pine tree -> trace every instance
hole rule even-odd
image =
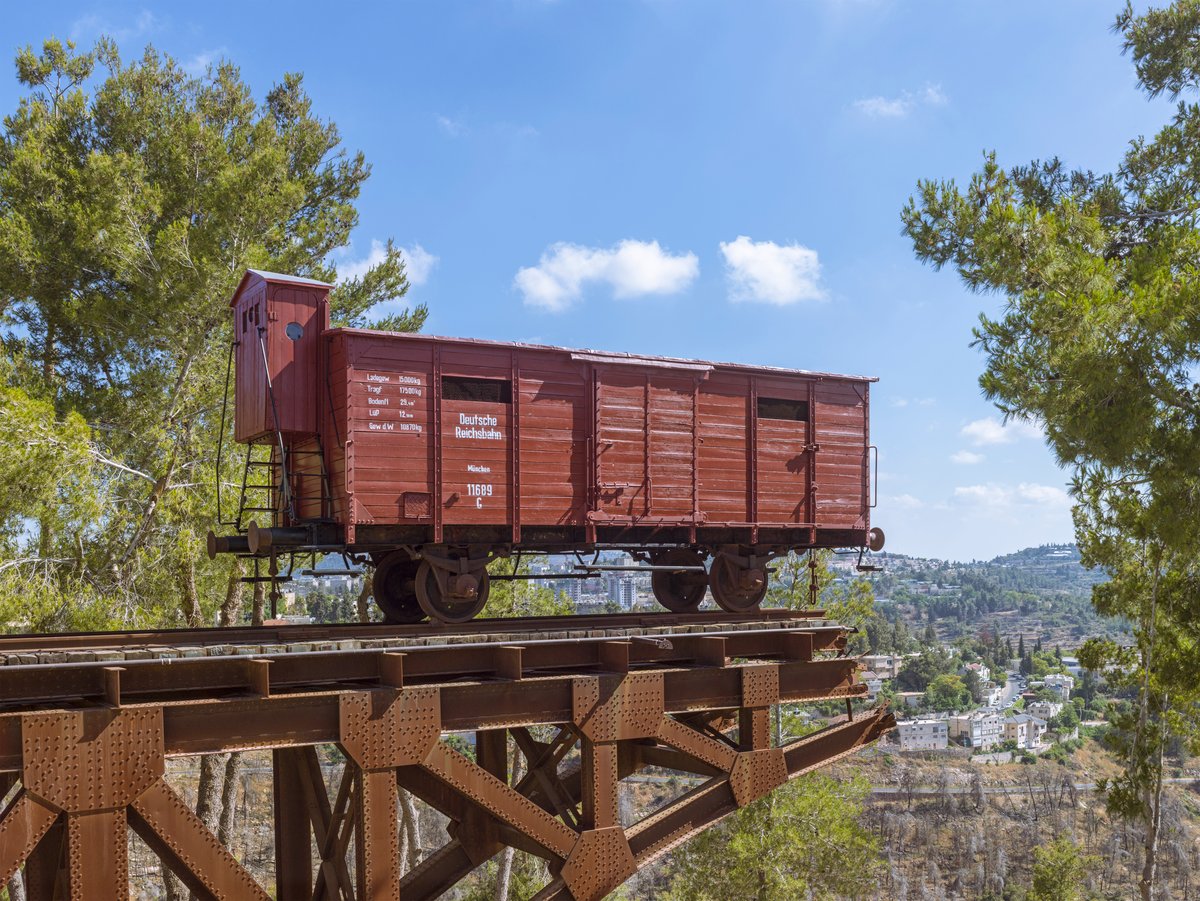
[[[128,61],[105,38],[89,53],[55,40],[18,52],[16,70],[25,94],[0,127],[0,376],[0,481],[34,490],[0,489],[0,555],[19,562],[0,567],[0,619],[35,630],[210,622],[240,563],[230,558],[208,561],[203,537],[215,520],[213,484],[234,481],[232,455],[226,472],[214,471],[229,334],[227,301],[246,267],[263,268],[337,282],[333,255],[348,244],[369,167],[361,154],[346,152],[335,124],[315,114],[299,75],[285,74],[260,102],[233,63],[224,62],[195,77],[152,47]],[[335,324],[365,324],[374,303],[403,296],[407,287],[400,250],[389,242],[379,265],[335,288],[330,297]],[[387,321],[391,327],[418,330],[426,312],[420,307]]]
[[[980,385],[1004,415],[1041,424],[1060,463],[1070,470],[1076,537],[1084,566],[1102,568],[1109,579],[1093,588],[1093,604],[1102,615],[1123,617],[1134,626],[1134,647],[1092,639],[1079,652],[1086,667],[1113,672],[1117,687],[1136,692],[1136,708],[1121,725],[1131,737],[1119,750],[1124,772],[1105,787],[1109,811],[1141,822],[1144,848],[1139,894],[1146,901],[1155,896],[1165,745],[1172,736],[1200,740],[1200,721],[1193,712],[1200,701],[1200,643],[1190,640],[1200,619],[1200,595],[1190,588],[1200,580],[1200,534],[1193,527],[1200,486],[1200,395],[1194,387],[1195,360],[1200,359],[1200,228],[1200,106],[1191,99],[1200,93],[1200,7],[1195,0],[1179,0],[1164,7],[1138,11],[1128,2],[1114,22],[1145,93],[1176,99],[1160,132],[1124,142],[1124,156],[1111,174],[1071,169],[1057,157],[1004,169],[992,153],[964,189],[953,182],[922,181],[901,216],[918,258],[938,268],[951,265],[972,290],[1004,296],[1003,312],[982,317],[974,334],[987,359]]]

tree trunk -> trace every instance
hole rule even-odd
[[[220,608],[218,623],[221,627],[227,627],[235,624],[240,620],[244,599],[243,584],[240,580],[244,572],[244,566],[241,558],[234,556],[230,573],[225,600]]]
[[[164,865],[162,870],[165,892],[167,901],[188,901],[190,894],[182,880]]]
[[[252,625],[257,626],[262,626],[264,622],[265,582],[254,582],[252,614]]]
[[[1143,816],[1145,820],[1144,861],[1139,887],[1142,901],[1152,901],[1156,876],[1156,863],[1161,812],[1163,741],[1161,725],[1155,725],[1154,736],[1157,747],[1155,754],[1154,783],[1143,788]],[[1156,639],[1156,622],[1159,582],[1161,570],[1161,550],[1153,547],[1152,552],[1154,570],[1152,579],[1149,617],[1144,665],[1143,683],[1139,695],[1139,710],[1132,757],[1146,754],[1145,744],[1150,729],[1151,677]]]
[[[198,781],[196,814],[215,835],[218,829],[221,811],[222,785],[219,778],[224,773],[226,761],[224,754],[209,754],[201,756],[199,783]]]
[[[7,885],[9,901],[26,901],[26,897],[25,887],[22,875],[19,871],[8,881]]]
[[[364,573],[362,586],[357,599],[357,607],[358,619],[360,623],[366,623],[370,621],[369,606],[368,602],[371,595],[373,582],[371,577]]]
[[[1152,901],[1157,874],[1157,853],[1161,829],[1163,781],[1163,754],[1164,742],[1159,735],[1155,770],[1154,785],[1146,790],[1144,797],[1147,824],[1144,842],[1144,863],[1139,888],[1143,901]]]
[[[515,849],[506,845],[501,854],[498,866],[494,899],[498,901],[508,901],[511,886]],[[517,785],[522,777],[521,770],[521,756],[514,747],[510,781],[510,785]]]
[[[203,625],[203,616],[197,592],[195,577],[195,561],[189,559],[182,564],[180,576],[181,586],[181,606],[184,619],[188,627],[197,628]]]
[[[239,786],[243,764],[242,753],[235,751],[230,754],[226,762],[221,795],[221,807],[218,832],[218,841],[232,853],[233,833],[237,803],[237,790]]]
[[[402,789],[398,793],[403,816],[404,842],[406,852],[402,860],[403,872],[407,872],[417,866],[421,857],[419,812],[410,792]]]

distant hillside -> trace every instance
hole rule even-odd
[[[911,629],[933,623],[943,639],[972,633],[989,623],[1011,634],[1018,632],[1073,646],[1088,636],[1120,634],[1128,629],[1123,621],[1099,617],[1090,604],[1092,587],[1106,577],[1099,571],[1084,568],[1075,544],[1056,544],[1024,549],[989,561],[956,562],[883,553],[874,556],[871,561],[883,569],[872,578],[881,612],[890,620],[903,620]]]
[[[1074,543],[1064,544],[1051,544],[1027,548],[986,561],[958,562],[885,553],[874,555],[873,560],[887,572],[896,573],[921,574],[933,580],[951,578],[963,573],[989,573],[1000,585],[1033,590],[1078,592],[1090,595],[1091,586],[1106,579],[1102,572],[1085,568],[1081,563],[1079,549]]]

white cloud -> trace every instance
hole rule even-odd
[[[996,417],[987,417],[973,421],[962,427],[960,434],[977,446],[1005,444],[1011,443],[1021,438],[1041,438],[1043,433],[1039,426],[1026,420],[1010,419],[1006,424]]]
[[[908,97],[904,96],[889,99],[879,96],[860,99],[854,102],[854,107],[859,111],[872,118],[904,118],[912,111],[913,103]]]
[[[410,247],[402,247],[401,251],[404,258],[407,276],[410,283],[415,286],[426,283],[433,269],[437,265],[439,258],[425,250],[420,244],[414,244]]]
[[[523,295],[526,303],[553,311],[561,311],[580,296],[586,283],[608,283],[617,299],[644,295],[676,293],[686,288],[697,277],[699,270],[698,258],[691,252],[675,255],[663,250],[657,241],[647,242],[626,239],[611,248],[594,248],[562,242],[551,245],[541,256],[537,266],[520,268],[513,282]]]
[[[907,407],[909,403],[908,399],[901,397],[895,397],[890,402],[891,406],[898,408],[902,408]]]
[[[160,30],[162,23],[150,11],[142,9],[131,23],[124,25],[116,25],[99,15],[91,14],[80,17],[73,22],[69,34],[71,39],[77,42],[94,38],[105,34],[119,42],[143,37]]]
[[[916,509],[924,506],[924,503],[918,498],[910,494],[900,494],[887,498],[891,505],[899,509]]]
[[[467,132],[467,125],[460,119],[438,114],[435,118],[438,125],[445,133],[452,137],[457,137]]]
[[[731,242],[720,242],[720,248],[725,260],[731,298],[735,301],[758,301],[778,305],[788,305],[799,301],[824,299],[825,293],[819,284],[820,266],[817,251],[796,243],[783,245],[770,241],[755,242],[746,236],[740,236]]]
[[[966,450],[961,450],[953,454],[949,457],[953,463],[964,465],[970,465],[982,462],[985,458],[983,454],[976,453]]]
[[[917,398],[912,399],[901,397],[897,397],[890,400],[890,405],[897,408],[903,408],[912,404],[917,406],[926,407],[932,406],[936,403],[936,399],[931,397]]]
[[[1057,510],[1064,510],[1070,507],[1071,501],[1069,494],[1061,487],[1031,483],[1020,483],[1016,487],[1006,486],[994,483],[955,487],[954,492],[955,498],[976,505],[993,508],[1030,507],[1039,507]]]
[[[875,96],[854,101],[853,106],[859,112],[871,118],[892,119],[904,119],[921,106],[942,106],[948,104],[948,98],[939,85],[928,84],[917,92],[905,91],[894,97]]]
[[[927,84],[924,88],[918,95],[923,103],[928,105],[937,106],[945,105],[949,102],[948,98],[942,90],[940,85]]]
[[[423,284],[427,281],[432,270],[440,259],[426,250],[419,244],[415,244],[410,248],[400,247],[405,264],[406,272],[410,285],[415,286]],[[345,282],[363,276],[372,268],[386,260],[386,242],[373,239],[369,253],[363,258],[338,264],[338,281]]]
[[[184,71],[193,76],[200,76],[205,74],[209,66],[220,61],[226,55],[227,49],[223,46],[216,49],[202,51],[181,64]]]
[[[1033,504],[1058,508],[1068,508],[1071,504],[1070,495],[1062,487],[1042,485],[1034,483],[1021,483],[1017,488],[1017,496],[1022,500]]]

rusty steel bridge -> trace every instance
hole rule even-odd
[[[0,883],[23,869],[28,901],[114,901],[129,898],[129,829],[199,897],[222,899],[421,899],[438,897],[508,845],[544,858],[553,877],[537,899],[600,899],[649,862],[786,781],[853,752],[891,729],[895,721],[885,708],[852,715],[850,702],[867,692],[856,680],[857,659],[845,655],[847,629],[824,620],[821,611],[764,610],[737,614],[662,614],[475,621],[461,626],[301,626],[0,637],[0,788],[6,799],[0,822]],[[219,841],[165,777],[167,759],[245,750],[271,751],[275,885],[264,885]],[[620,781],[652,767],[694,774],[705,781],[638,822],[622,823],[617,807]],[[447,842],[404,873],[399,853],[398,792],[403,788],[449,818]],[[776,704],[845,700],[847,715],[822,730],[779,746],[773,746],[769,715]],[[317,749],[335,744],[347,758],[340,784],[327,790]],[[454,750],[445,735],[474,732],[475,758]],[[528,764],[519,780],[508,770],[510,736]]]

